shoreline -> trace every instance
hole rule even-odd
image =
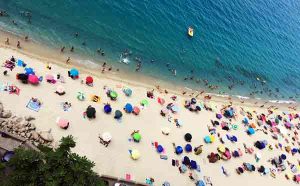
[[[100,78],[106,78],[124,83],[131,85],[135,85],[143,87],[150,89],[155,89],[157,85],[164,88],[160,91],[166,90],[170,93],[186,97],[192,97],[200,92],[200,89],[199,91],[186,87],[179,85],[175,85],[163,80],[159,80],[155,78],[146,75],[138,74],[134,74],[133,72],[127,71],[124,69],[120,69],[120,72],[113,71],[109,72],[101,73],[101,64],[95,63],[92,61],[90,61],[98,70],[93,69],[87,66],[92,64],[83,65],[80,61],[88,61],[80,58],[78,55],[70,53],[59,53],[60,48],[55,49],[47,46],[45,43],[41,43],[30,38],[29,37],[29,41],[25,41],[22,37],[14,33],[3,30],[5,28],[0,28],[0,47],[10,49],[16,51],[20,53],[39,60],[46,64],[50,63],[58,65],[64,68],[70,68],[70,66],[75,67],[79,69],[84,72]],[[295,101],[285,100],[278,100],[255,98],[251,98],[246,96],[236,95],[224,95],[215,93],[205,92],[201,96],[203,101],[203,96],[208,95],[212,95],[212,101],[219,102],[226,104],[230,102],[235,104],[237,103],[242,106],[254,106],[256,107],[264,105],[264,107],[273,106],[281,108],[298,107],[299,103]],[[13,45],[17,43],[20,39],[22,48],[20,49]],[[68,56],[72,57],[71,58],[71,64],[64,63]],[[10,45],[3,44],[7,37],[10,39]],[[104,60],[99,60],[99,63],[107,62]],[[186,95],[181,94],[185,90]],[[140,81],[136,81],[137,78]]]

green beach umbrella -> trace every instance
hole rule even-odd
[[[77,99],[81,101],[85,100],[85,96],[83,92],[78,92],[77,95]]]
[[[142,107],[143,106],[147,106],[149,104],[147,100],[145,99],[144,98],[141,102]]]
[[[118,94],[114,91],[111,91],[110,93],[110,97],[114,99],[117,98]]]
[[[133,134],[133,139],[136,141],[140,141],[141,140],[141,136],[139,132],[138,134],[137,132]]]

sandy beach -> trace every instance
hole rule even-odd
[[[244,161],[258,166],[263,165],[269,168],[274,167],[266,161],[284,153],[292,164],[298,164],[298,156],[276,148],[260,150],[254,147],[255,152],[251,154],[243,153],[242,157],[231,159],[227,161],[221,160],[215,163],[209,163],[207,156],[212,152],[217,152],[217,148],[221,143],[216,135],[216,141],[211,144],[205,144],[204,137],[210,134],[207,127],[211,126],[211,120],[216,120],[216,113],[220,113],[222,107],[229,104],[229,100],[225,98],[215,98],[204,101],[204,94],[197,99],[197,103],[213,105],[213,112],[203,109],[196,113],[184,108],[185,101],[192,98],[188,96],[180,96],[178,90],[168,90],[169,94],[156,90],[154,82],[135,82],[130,79],[125,80],[124,75],[116,75],[115,71],[104,75],[99,72],[86,69],[82,66],[76,66],[79,71],[79,79],[74,80],[68,77],[68,71],[76,65],[72,63],[68,65],[63,63],[66,56],[54,59],[36,54],[30,54],[30,48],[20,50],[2,45],[0,49],[0,62],[4,62],[13,56],[24,61],[28,67],[32,67],[38,77],[43,76],[43,81],[36,85],[24,84],[16,79],[16,73],[24,73],[24,68],[17,66],[5,76],[2,72],[7,68],[1,67],[0,84],[8,84],[17,86],[20,90],[20,95],[10,94],[5,91],[0,91],[0,100],[5,108],[20,116],[32,116],[36,118],[34,123],[39,130],[47,132],[50,128],[56,144],[62,136],[73,135],[77,143],[75,152],[86,156],[97,164],[95,170],[98,174],[105,174],[125,178],[126,174],[132,175],[130,179],[145,183],[145,179],[151,177],[155,180],[154,185],[161,185],[166,181],[175,186],[190,185],[195,185],[195,181],[189,178],[190,171],[200,179],[204,176],[210,177],[214,186],[229,185],[268,185],[279,186],[296,184],[291,180],[287,180],[284,175],[291,172],[289,166],[284,172],[276,173],[274,179],[270,174],[261,175],[257,172],[246,172],[240,176],[235,171]],[[266,140],[273,146],[279,142],[273,139],[270,131],[267,135],[258,130],[254,135],[250,136],[245,132],[247,128],[242,123],[241,107],[254,115],[250,123],[258,123],[255,112],[268,114],[267,108],[271,103],[266,104],[264,108],[260,108],[260,104],[255,105],[253,100],[245,100],[245,104],[237,100],[232,100],[237,116],[231,123],[238,124],[238,130],[222,130],[220,126],[216,127],[216,132],[226,139],[226,134],[235,135],[239,140],[235,143],[226,140],[224,145],[231,150],[240,148],[244,152],[243,142],[252,147],[256,140]],[[172,143],[184,147],[187,143],[184,138],[185,133],[192,133],[192,140],[189,144],[193,147],[203,144],[203,151],[200,155],[184,152],[179,155],[175,154]],[[181,161],[184,156],[189,156],[189,158],[195,160],[200,167],[201,171],[191,170],[181,174],[176,166],[172,166],[172,159]],[[173,103],[178,105],[179,111],[163,118],[159,112],[166,107],[167,103]],[[42,103],[40,110],[36,112],[25,107],[32,97],[39,99]],[[108,131],[112,136],[111,143],[106,147],[99,143],[98,135]],[[138,107],[142,110],[138,115],[124,113],[123,108],[126,102]],[[59,74],[64,77],[65,83],[58,82],[51,84],[46,82],[44,77],[48,74],[55,76]],[[83,117],[83,113],[90,104],[96,109],[96,118],[91,120]],[[288,104],[278,104],[272,115],[282,114],[282,110],[297,114],[297,111],[287,109]],[[66,130],[59,128],[56,123],[58,117],[67,119],[71,126]],[[107,96],[104,87],[114,90],[118,95],[117,100],[113,101]],[[131,140],[131,133],[138,129],[142,137],[140,142],[136,143]],[[154,146],[155,142],[163,146],[164,150],[163,154],[167,156],[167,160],[160,159],[160,155]],[[287,130],[289,143],[282,139],[281,143],[285,146],[289,145],[293,147],[291,138],[295,129]],[[137,149],[142,154],[138,160],[134,160],[130,157],[129,150]],[[114,110],[121,110],[124,114],[120,122],[114,119]],[[88,86],[83,82],[88,75],[94,77],[93,87]],[[105,114],[103,108],[105,103],[109,103],[113,110],[111,114]],[[59,85],[65,88],[65,95],[61,96],[54,93]],[[128,86],[133,92],[130,97],[125,96],[122,90]],[[68,102],[73,104],[68,111],[63,111],[62,102]],[[86,95],[86,101],[79,101],[76,96],[79,91]],[[93,94],[101,97],[98,103],[92,102],[90,98]],[[259,162],[255,162],[255,154],[258,150],[262,154]],[[148,98],[146,92],[154,89],[154,99]],[[166,127],[170,129],[170,135],[163,135],[161,130]],[[162,105],[157,102],[158,97],[164,98],[166,103]],[[141,106],[140,102],[145,99],[150,103],[146,106]],[[181,128],[176,127],[174,119],[180,120]],[[223,175],[222,166],[228,171],[229,176]],[[295,125],[299,124],[299,118],[290,121]],[[218,121],[230,122],[229,118],[224,117]],[[175,95],[177,96],[176,102],[170,98]],[[51,70],[45,67],[50,62]],[[158,83],[164,91],[165,86]],[[295,147],[300,146],[296,143]]]

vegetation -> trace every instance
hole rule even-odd
[[[91,169],[96,165],[85,157],[82,157],[75,153],[71,153],[71,148],[74,148],[76,144],[72,136],[68,136],[61,139],[60,145],[56,150],[46,147],[39,147],[40,151],[28,150],[21,148],[15,150],[15,156],[4,166],[11,170],[6,177],[6,179],[0,179],[0,185],[4,185],[13,186],[17,185],[40,186],[85,186],[83,185],[92,186],[103,186],[105,185],[95,172]]]

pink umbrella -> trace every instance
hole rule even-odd
[[[161,99],[159,96],[157,100],[159,104],[163,105],[165,102],[165,101],[162,97]]]
[[[69,121],[65,119],[59,118],[58,117],[57,121],[56,121],[58,126],[63,129],[67,129],[69,126]]]
[[[47,81],[51,81],[54,80],[54,76],[49,74],[48,73],[45,77],[45,78]]]
[[[31,73],[28,77],[28,82],[32,84],[38,84],[39,82],[39,80],[37,76],[32,74]]]
[[[137,115],[140,113],[140,108],[136,106],[133,108],[133,113]]]

